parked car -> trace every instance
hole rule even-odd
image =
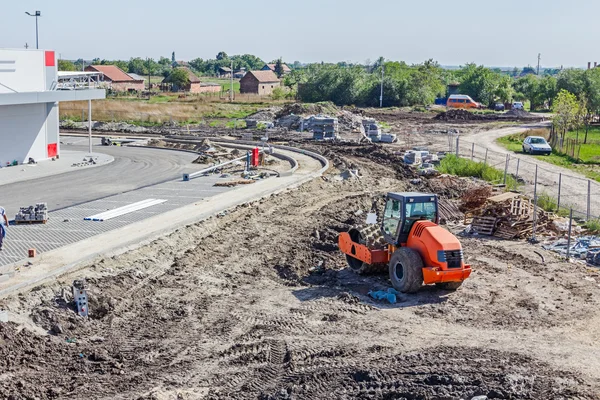
[[[462,108],[469,109],[473,108],[477,109],[478,108],[482,108],[481,104],[475,101],[468,95],[463,95],[453,94],[448,98],[447,103],[447,107],[452,108]]]
[[[524,153],[535,154],[543,154],[548,155],[552,153],[552,148],[543,137],[533,136],[528,136],[524,141],[522,147]]]
[[[524,110],[524,104],[521,102],[513,102],[512,107],[512,109],[523,110]]]
[[[504,111],[505,109],[505,105],[502,103],[496,103],[494,106],[494,110],[497,111]]]

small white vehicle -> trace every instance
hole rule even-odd
[[[533,155],[534,154],[541,154],[550,155],[552,152],[552,148],[543,137],[533,136],[528,136],[524,141],[522,145],[523,152]]]
[[[512,107],[512,109],[519,110],[524,110],[524,104],[521,102],[513,102]]]

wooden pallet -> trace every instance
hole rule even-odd
[[[472,229],[479,234],[490,235],[493,233],[497,219],[494,217],[481,217],[477,216],[473,218],[472,225]]]
[[[28,224],[46,224],[48,220],[21,220],[19,221],[15,220],[14,223],[15,225]]]
[[[498,228],[494,234],[494,236],[500,238],[505,239],[507,240],[516,238],[519,234],[519,230],[516,229],[511,227],[502,226]]]
[[[534,206],[530,199],[518,198],[514,198],[511,203],[510,211],[513,216],[522,217],[530,216],[533,212]]]

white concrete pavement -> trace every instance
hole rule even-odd
[[[65,150],[61,150],[60,158],[55,161],[48,160],[35,164],[25,164],[14,166],[0,168],[0,186],[25,181],[44,178],[71,172],[75,170],[92,168],[106,165],[114,161],[114,157],[110,155],[102,153],[91,153],[84,151],[63,149]],[[95,161],[91,163],[83,162],[91,158]],[[75,166],[73,164],[83,164]]]

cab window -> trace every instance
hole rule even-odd
[[[428,220],[433,222],[437,222],[437,216],[435,204],[434,202],[426,202],[422,203],[407,203],[406,208],[406,222],[403,228],[403,233],[408,234],[412,227],[415,222],[421,220]]]
[[[385,233],[390,236],[395,237],[400,223],[401,222],[402,204],[400,201],[391,199],[387,201],[384,213],[383,228]]]

